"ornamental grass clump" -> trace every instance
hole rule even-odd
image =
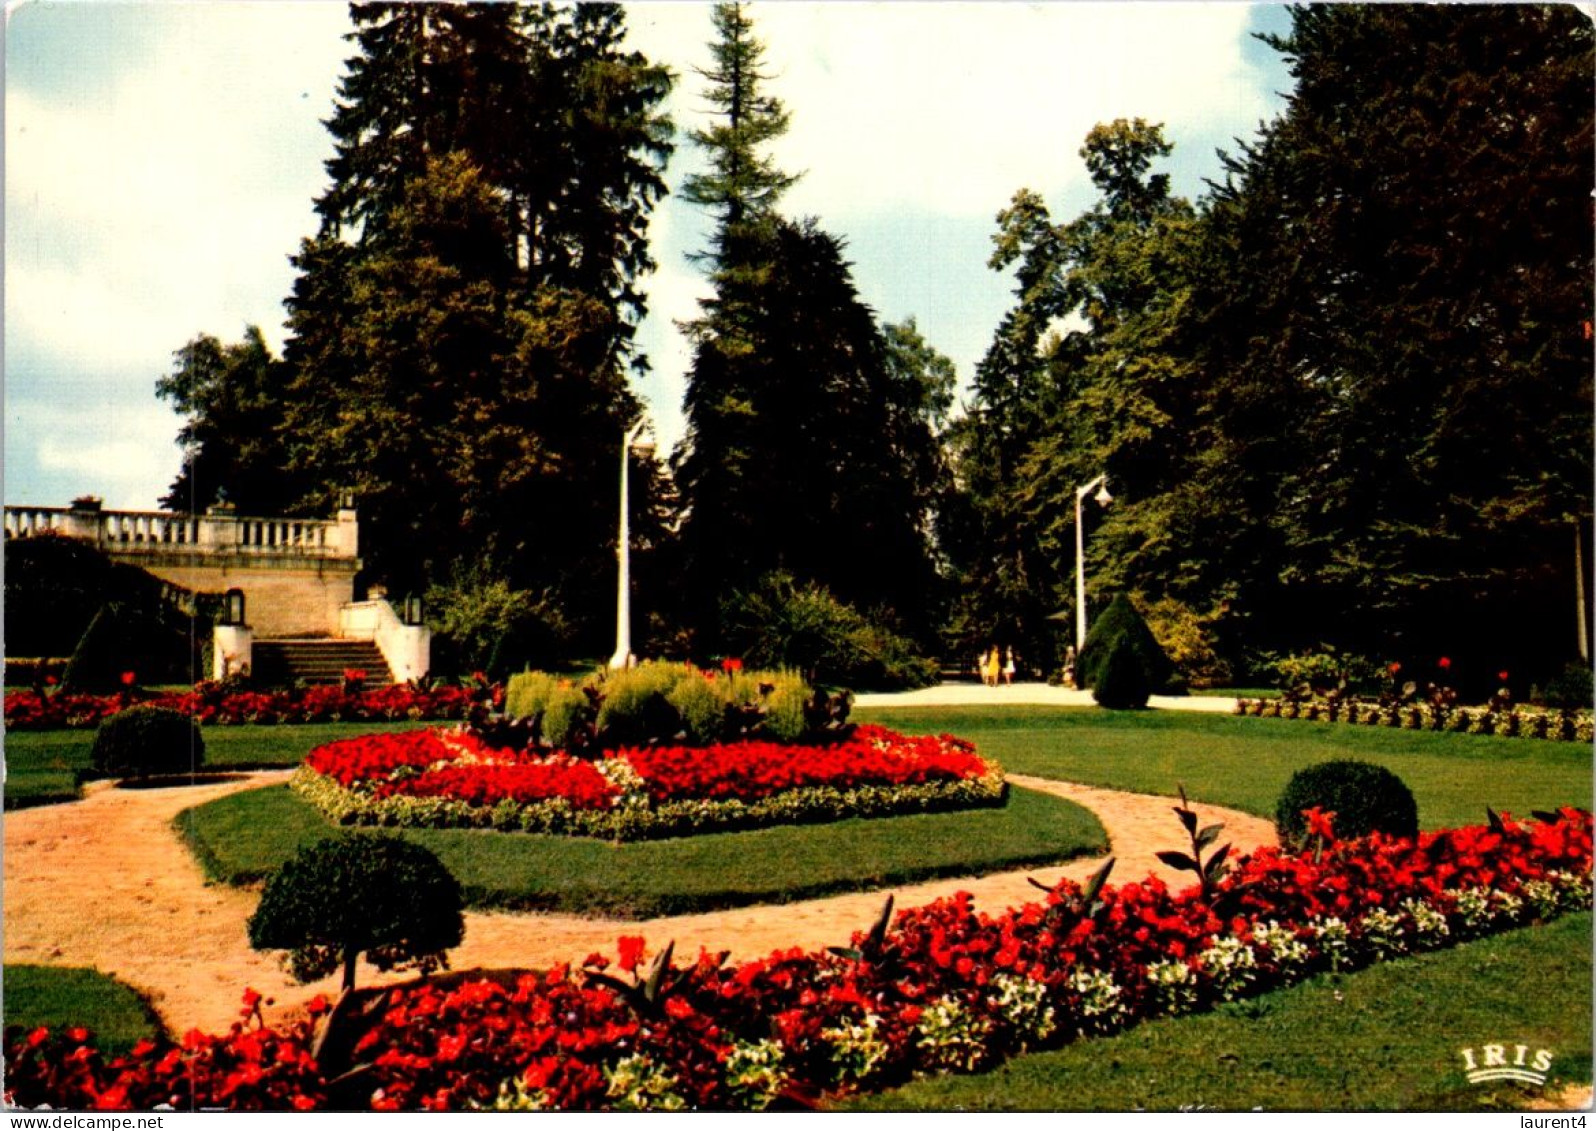
[[[1412,792],[1398,776],[1383,767],[1355,760],[1339,760],[1315,764],[1298,771],[1289,781],[1277,803],[1275,821],[1281,843],[1304,848],[1315,834],[1304,813],[1315,809],[1333,817],[1335,835],[1341,839],[1360,838],[1376,831],[1399,838],[1414,838],[1418,831],[1418,812]]]
[[[137,706],[107,718],[99,726],[91,753],[91,763],[96,772],[105,776],[126,778],[193,773],[203,765],[205,758],[204,743],[198,727],[191,718],[177,711],[159,707]]]
[[[792,671],[742,671],[740,661],[727,661],[722,672],[702,670],[690,664],[648,661],[628,670],[596,674],[579,683],[538,672],[525,672],[511,678],[506,692],[505,712],[510,730],[529,732],[532,744],[587,756],[624,747],[683,741],[696,745],[752,739],[796,742],[815,739],[844,725],[851,700],[848,692],[832,693],[815,689]]]

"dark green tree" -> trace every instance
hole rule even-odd
[[[740,4],[719,4],[714,10],[714,65],[706,72],[713,123],[691,135],[707,154],[710,171],[688,179],[684,196],[711,209],[718,223],[707,261],[715,291],[686,329],[694,347],[684,404],[688,434],[674,459],[684,512],[681,529],[683,619],[697,631],[700,651],[717,648],[721,599],[777,570],[824,587],[839,601],[878,612],[919,636],[928,631],[935,576],[929,537],[931,505],[939,479],[932,420],[947,411],[947,373],[912,329],[888,342],[855,289],[841,243],[810,220],[795,222],[776,214],[775,204],[794,178],[776,169],[766,147],[787,128],[787,112],[764,87],[763,50]]]
[[[1092,583],[1122,585],[1137,574],[1135,557],[1159,518],[1133,505],[1171,482],[1187,448],[1170,402],[1183,377],[1162,348],[1177,301],[1181,232],[1193,223],[1190,205],[1170,195],[1167,175],[1151,173],[1152,162],[1171,152],[1160,128],[1138,119],[1098,125],[1079,152],[1100,195],[1097,205],[1072,222],[1057,224],[1038,194],[1022,189],[999,215],[990,267],[1015,272],[1015,305],[1004,318],[976,374],[974,403],[956,437],[961,486],[968,492],[972,520],[958,557],[963,579],[960,642],[966,649],[992,637],[1018,642],[1031,653],[1052,661],[1047,615],[1069,602],[1074,549],[1074,490],[1106,470],[1122,502],[1090,542]],[[1061,335],[1053,329],[1064,318],[1074,325]]]
[[[247,515],[280,514],[299,499],[293,483],[283,475],[286,459],[280,430],[288,372],[282,361],[274,357],[258,326],[249,326],[241,342],[224,344],[212,335],[199,335],[175,353],[173,371],[156,382],[156,393],[187,419],[177,436],[188,457],[160,504],[178,512],[202,513],[209,505],[226,500]]]
[[[870,310],[857,298],[839,242],[813,225],[774,219],[742,232],[760,271],[725,279],[693,330],[695,351],[685,404],[690,429],[677,466],[686,509],[681,530],[690,611],[700,626],[712,625],[721,596],[778,569],[827,587],[841,600],[865,610],[885,606],[915,629],[924,629],[923,612],[935,580],[926,531],[936,473],[926,412],[936,393],[890,369],[887,348]],[[725,320],[735,321],[736,334],[718,333]]]
[[[625,24],[620,6],[425,5],[353,4],[354,44],[329,128],[334,144],[329,186],[316,201],[321,227],[298,251],[276,424],[261,441],[277,446],[275,484],[291,495],[269,509],[321,512],[352,495],[362,517],[367,576],[399,591],[446,583],[457,563],[487,564],[514,588],[599,614],[613,576],[613,511],[592,501],[610,497],[616,444],[639,408],[626,387],[625,364],[646,365],[630,344],[645,307],[639,281],[654,266],[645,240],[649,212],[662,195],[672,127],[659,108],[672,83],[668,70],[624,49]],[[648,462],[638,483],[645,541],[660,540],[660,467]],[[213,429],[202,404],[190,429]],[[237,490],[226,474],[217,490]]]
[[[1194,302],[1217,433],[1236,469],[1226,476],[1227,520],[1245,533],[1230,543],[1229,561],[1270,563],[1237,572],[1260,638],[1289,648],[1322,639],[1399,658],[1443,652],[1485,671],[1543,665],[1572,650],[1573,525],[1590,522],[1592,485],[1590,326],[1593,39],[1589,19],[1570,9],[1547,5],[1495,5],[1450,9],[1408,5],[1293,8],[1291,32],[1269,41],[1288,58],[1296,83],[1285,114],[1236,157],[1213,205],[1211,226],[1229,270],[1198,290]]]
[[[291,397],[289,434],[297,438],[292,457],[310,480],[354,492],[369,539],[369,568],[392,584],[415,588],[446,576],[454,563],[487,556],[509,570],[518,587],[573,584],[601,570],[614,516],[590,500],[608,496],[614,445],[636,409],[621,372],[608,358],[613,313],[597,297],[545,288],[532,304],[519,308],[510,293],[515,275],[496,195],[462,153],[432,163],[389,217],[391,233],[381,250],[362,256],[348,270],[350,305],[341,321],[316,333],[330,355],[330,367],[350,373],[348,381],[327,386],[316,357],[307,355]]]

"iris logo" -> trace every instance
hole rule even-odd
[[[1544,1086],[1552,1061],[1552,1052],[1546,1049],[1536,1049],[1531,1055],[1531,1046],[1524,1044],[1486,1044],[1478,1048],[1463,1048],[1461,1052],[1467,1080],[1476,1084],[1500,1080],[1510,1080]]]

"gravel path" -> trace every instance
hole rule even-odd
[[[855,694],[854,704],[859,707],[1001,706],[1058,706],[1097,707],[1091,691],[1051,686],[1044,683],[1021,683],[991,687],[976,682],[945,682],[935,686],[902,692]],[[1236,698],[1220,696],[1151,696],[1148,706],[1155,710],[1170,710],[1234,714]]]
[[[291,984],[274,958],[249,949],[245,926],[257,893],[209,884],[170,826],[177,812],[230,793],[285,782],[290,771],[251,774],[247,781],[172,789],[128,790],[93,785],[81,802],[12,812],[4,820],[4,956],[6,962],[95,967],[144,991],[172,1032],[223,1030],[236,1017],[242,991],[250,986],[276,1001],[271,1014],[283,1015],[318,992],[335,992],[337,976],[306,986]],[[884,891],[636,922],[555,915],[467,914],[465,942],[451,954],[453,968],[544,967],[599,951],[612,954],[617,936],[642,933],[656,949],[673,939],[683,955],[730,948],[736,958],[760,957],[777,949],[842,944],[878,914]],[[1169,799],[1014,775],[1010,782],[1078,802],[1098,815],[1118,860],[1112,880],[1121,883],[1157,872],[1174,886],[1189,880],[1166,869],[1152,854],[1184,843]],[[1084,880],[1101,862],[1087,859],[1066,865],[892,888],[900,909],[966,890],[988,912],[1014,906],[1038,896],[1027,875],[1051,884],[1063,875]],[[1274,841],[1272,824],[1250,815],[1199,804],[1204,822],[1222,821],[1238,852]],[[400,979],[361,966],[362,985]]]

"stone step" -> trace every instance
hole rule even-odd
[[[365,671],[367,687],[383,686],[393,683],[393,676],[375,642],[325,639],[321,640],[287,640],[257,641],[254,645],[254,673],[257,680],[269,684],[291,684],[297,682],[311,684],[340,683],[348,669]]]

